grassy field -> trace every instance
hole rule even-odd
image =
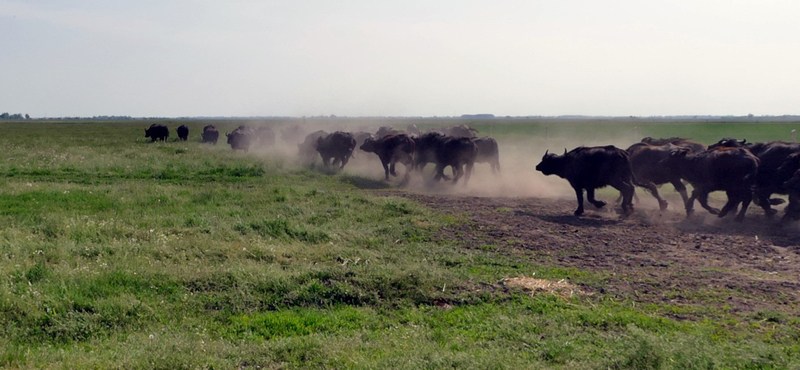
[[[151,144],[142,136],[150,122],[33,122],[1,124],[0,172],[0,366],[30,368],[374,368],[704,368],[796,368],[800,362],[800,319],[767,312],[749,316],[725,311],[703,311],[701,321],[676,321],[667,315],[687,308],[667,305],[643,305],[598,294],[583,296],[534,295],[498,284],[504,278],[525,275],[593,287],[602,287],[603,274],[523,263],[488,249],[463,249],[459,244],[433,237],[442,226],[462,221],[456,217],[441,215],[395,195],[375,178],[301,168],[279,152],[235,153],[222,142],[216,147],[195,142],[204,122],[190,122],[192,141]],[[678,124],[510,122],[503,120],[473,125],[500,138],[548,136],[593,142],[599,138],[626,135],[636,126],[641,136],[688,136],[707,143],[728,135],[757,140],[787,139],[793,124]],[[223,133],[240,122],[220,122]],[[328,122],[348,128],[364,122]],[[418,122],[424,128],[438,123],[427,120]]]

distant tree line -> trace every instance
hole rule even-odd
[[[3,112],[5,113],[0,114],[0,119],[7,120],[23,120],[21,119],[29,120],[30,118],[31,117],[27,114],[23,114],[25,115],[19,113],[15,114],[10,114],[7,112]]]

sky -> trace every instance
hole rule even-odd
[[[503,116],[560,115],[648,116],[653,115],[777,115],[800,114],[800,1],[715,1],[567,0],[533,1],[405,0],[367,1],[142,0],[0,1],[0,112],[27,113],[34,117],[117,115],[173,117],[184,116],[452,116],[487,113]]]

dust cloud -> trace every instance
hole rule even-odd
[[[560,137],[495,137],[499,146],[501,172],[494,174],[489,163],[476,163],[471,177],[465,187],[463,178],[455,185],[448,181],[432,182],[433,164],[427,165],[423,173],[412,171],[409,183],[400,186],[406,170],[402,164],[397,165],[397,177],[391,177],[388,182],[384,182],[384,171],[376,155],[357,150],[342,172],[365,179],[374,187],[396,188],[414,192],[440,194],[453,194],[482,197],[530,197],[574,200],[574,192],[567,181],[556,176],[546,176],[534,169],[547,150],[560,154],[579,146],[613,145],[624,149],[641,139],[634,131],[624,137],[597,134],[588,141],[578,141],[561,132]],[[292,125],[274,125],[273,129],[275,136],[275,145],[252,153],[273,158],[292,165],[323,170],[319,156],[311,163],[301,163],[298,154],[298,144],[302,139],[287,141],[281,138],[281,132]],[[377,132],[379,125],[352,125],[306,124],[301,126],[305,135],[318,130],[323,130],[329,133],[339,130],[351,132]],[[638,188],[637,208],[658,209],[658,204],[650,195]],[[598,198],[612,204],[619,194],[615,189],[607,188],[598,191]],[[680,201],[670,188],[663,191],[665,197],[674,205],[669,208],[675,210]],[[445,173],[451,176],[452,172],[449,167]],[[401,126],[396,129],[406,129]]]

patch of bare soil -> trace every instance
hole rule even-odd
[[[392,195],[411,198],[441,212],[457,215],[467,220],[462,224],[448,227],[439,235],[442,239],[459,240],[465,248],[497,247],[497,251],[540,265],[568,267],[591,271],[607,277],[579,289],[641,302],[664,303],[687,305],[711,305],[742,313],[771,310],[797,314],[800,297],[800,232],[797,225],[781,226],[774,220],[765,219],[762,211],[751,208],[744,223],[735,223],[732,218],[718,219],[699,208],[689,220],[680,210],[661,211],[639,207],[634,215],[624,220],[610,209],[596,210],[587,204],[587,213],[581,217],[572,216],[576,201],[532,198],[493,198],[445,195],[426,195],[394,191]]]

